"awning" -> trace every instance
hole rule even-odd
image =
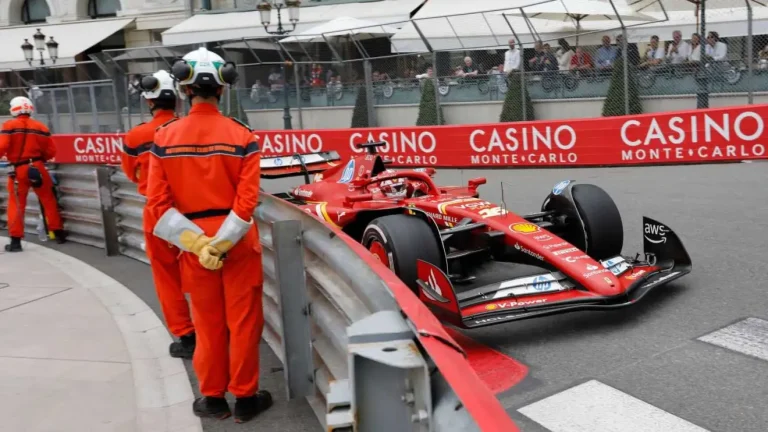
[[[0,40],[7,44],[0,52],[0,69],[8,68],[13,69],[29,69],[29,65],[25,60],[23,52],[20,47],[24,39],[28,39],[30,43],[34,43],[32,37],[39,28],[48,41],[51,36],[59,43],[58,52],[59,57],[54,64],[58,66],[75,63],[74,57],[78,55],[129,25],[135,18],[103,19],[73,22],[61,24],[20,26],[0,28]],[[46,53],[45,54],[46,64],[51,64]],[[35,52],[36,62],[39,58],[39,54]]]
[[[414,17],[414,21],[434,50],[464,50],[503,47],[512,36],[509,26],[496,11],[530,5],[536,2],[531,0],[484,0],[479,10],[475,2],[463,0],[442,0],[438,2],[429,1]],[[673,30],[680,30],[688,41],[691,34],[698,31],[693,4],[688,3],[689,7],[684,9],[683,0],[677,0],[674,10],[667,9],[668,21],[664,21],[664,14],[657,9],[632,6],[636,10],[655,18],[657,22],[627,22],[628,42],[647,43],[652,35],[658,35],[662,41],[671,40]],[[747,36],[747,9],[741,1],[741,7],[735,7],[740,2],[727,2],[731,7],[707,8],[707,30],[716,31],[723,37]],[[530,19],[537,34],[532,34],[523,18],[506,15],[523,44],[530,44],[537,38],[551,42],[561,37],[570,39],[575,36],[575,27],[566,23],[549,20]],[[426,52],[427,48],[413,25],[409,24],[400,29],[391,39],[394,47],[398,52]],[[608,34],[612,39],[621,32],[617,22],[584,22],[582,32],[596,32],[580,36],[580,45],[598,45],[602,36]],[[753,35],[768,34],[768,7],[753,5]],[[577,5],[575,0],[568,7]]]
[[[696,33],[700,31],[694,5],[689,3],[689,8],[685,10],[667,10],[669,21],[639,26],[628,30],[628,42],[648,42],[651,36],[658,35],[661,40],[671,40],[672,31],[680,30],[684,40],[689,41],[692,33]],[[743,1],[733,2],[728,1],[728,5],[741,3],[736,7],[714,7],[707,6],[706,15],[706,31],[717,31],[721,38],[747,36],[748,32],[747,20],[748,10]],[[768,8],[752,3],[753,15],[753,35],[768,34]],[[661,12],[646,12],[647,8],[643,12],[649,15],[662,16]],[[723,3],[717,2],[717,6],[722,6]]]
[[[261,24],[260,13],[255,11],[216,14],[210,13],[198,14],[171,28],[163,33],[163,45],[179,45],[231,40],[265,38],[270,37]],[[347,3],[322,6],[300,7],[300,20],[293,33],[304,31],[322,22],[331,20],[341,16],[346,16],[374,21],[379,24],[391,24],[397,22],[406,22],[413,11],[426,0],[383,0],[374,2]],[[277,18],[273,12],[273,21]]]
[[[418,30],[412,23],[402,27],[391,39],[394,49],[398,52],[426,52],[427,48],[420,35],[420,30],[433,50],[454,50],[504,47],[513,36],[510,24],[524,44],[533,42],[533,38],[524,18],[507,15],[508,23],[499,12],[543,2],[547,0],[482,0],[482,2],[462,0],[442,0],[427,2],[413,18]],[[537,33],[548,34],[546,38],[570,36],[565,23],[548,20],[531,19]]]

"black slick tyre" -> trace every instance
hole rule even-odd
[[[379,217],[370,222],[364,230],[361,243],[378,259],[387,266],[407,285],[415,292],[418,292],[417,277],[417,260],[421,259],[440,268],[441,254],[439,240],[435,236],[426,221],[416,216],[410,216],[402,214],[396,214]]]
[[[602,260],[620,255],[623,248],[623,237],[624,233],[622,220],[618,209],[611,197],[603,189],[591,184],[577,184],[572,187],[572,194],[579,216],[583,222],[586,240],[586,251],[593,259]]]

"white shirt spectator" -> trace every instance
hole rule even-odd
[[[646,53],[646,61],[657,60],[663,60],[665,56],[665,53],[662,47],[657,46],[655,49],[650,47],[649,47],[647,52]]]
[[[574,54],[574,50],[569,50],[565,52],[560,47],[556,53],[556,57],[558,61],[558,65],[560,70],[569,70],[570,66],[571,60]]]
[[[691,45],[687,42],[681,41],[678,47],[676,52],[671,52],[674,46],[674,42],[670,43],[667,52],[666,56],[668,61],[672,64],[679,64],[683,62],[688,59],[691,54]]]
[[[520,53],[519,49],[516,48],[505,51],[504,73],[508,73],[514,70],[518,70],[520,67]]]
[[[691,45],[690,55],[689,53],[688,60],[694,62],[699,62],[701,59],[701,48],[700,46],[692,47]]]
[[[727,53],[727,46],[724,42],[716,42],[714,47],[708,43],[706,46],[706,54],[711,57],[712,57],[714,61],[722,61],[726,59]]]

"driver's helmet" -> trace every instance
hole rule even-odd
[[[395,179],[385,180],[380,183],[379,187],[381,191],[386,197],[391,198],[398,198],[407,196],[407,184],[405,178],[397,178]]]

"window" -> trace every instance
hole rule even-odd
[[[116,16],[117,11],[121,10],[120,0],[88,0],[88,14],[91,18],[108,17],[112,17]]]
[[[50,11],[46,0],[25,0],[22,6],[22,21],[24,24],[41,23],[46,22],[46,18],[50,16]]]

